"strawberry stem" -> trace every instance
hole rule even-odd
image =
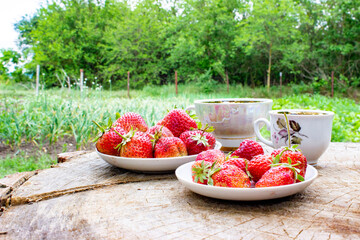
[[[102,133],[105,133],[105,129],[99,125],[96,121],[92,120],[93,123],[100,129]]]
[[[283,113],[285,118],[287,127],[288,139],[289,148],[291,148],[291,141],[290,136],[289,123],[286,113],[285,112]]]

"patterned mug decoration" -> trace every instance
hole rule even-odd
[[[285,120],[283,119],[278,118],[276,122],[277,127],[275,126],[274,125],[275,132],[274,130],[272,137],[278,144],[280,140],[284,140],[285,144],[288,140],[288,134]],[[307,136],[301,133],[300,132],[301,128],[300,124],[293,120],[289,120],[291,145],[292,144],[300,144],[303,139],[302,137],[306,137],[307,139]]]

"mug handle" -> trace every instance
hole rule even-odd
[[[195,110],[195,106],[193,105],[192,105],[188,107],[184,110],[189,112],[191,112],[189,111]]]
[[[275,148],[273,143],[270,141],[266,139],[261,135],[260,130],[260,123],[264,122],[268,129],[270,129],[271,126],[269,121],[267,119],[263,118],[260,118],[256,120],[253,125],[254,126],[255,134],[259,139],[261,141],[267,145],[271,147]]]

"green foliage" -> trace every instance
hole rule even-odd
[[[263,87],[267,73],[272,80],[271,86],[278,80],[279,72],[283,73],[285,83],[304,83],[312,85],[314,79],[314,91],[322,92],[323,87],[321,81],[328,81],[332,70],[338,79],[348,79],[346,86],[359,88],[360,50],[360,2],[355,0],[324,0],[320,1],[306,0],[256,0],[252,1],[220,0],[170,0],[166,1],[150,0],[125,1],[109,0],[103,1],[81,0],[56,0],[41,8],[32,16],[26,16],[15,25],[19,35],[19,41],[24,59],[33,56],[23,69],[19,66],[13,76],[5,75],[22,82],[27,81],[21,75],[34,76],[37,63],[41,65],[41,70],[46,76],[44,84],[47,89],[54,86],[65,87],[68,76],[73,84],[77,87],[80,69],[84,69],[85,77],[89,79],[99,78],[97,82],[105,88],[110,88],[109,78],[116,89],[126,86],[128,70],[131,78],[131,87],[139,89],[148,84],[159,85],[172,83],[175,70],[179,75],[179,82],[197,82],[209,73],[212,80],[223,84],[227,72],[230,83]],[[0,65],[0,72],[5,69]],[[89,87],[94,86],[88,82]]]
[[[46,154],[43,154],[39,156],[31,156],[22,151],[18,151],[18,153],[14,156],[8,156],[3,159],[0,160],[0,179],[7,175],[12,174],[17,172],[32,171],[39,169],[49,168],[51,165],[56,164],[56,161]]]
[[[126,91],[109,91],[85,89],[83,93],[73,90],[42,90],[38,97],[34,96],[34,92],[12,86],[1,85],[0,110],[0,141],[13,149],[17,150],[15,155],[0,159],[0,178],[8,174],[20,171],[28,171],[48,167],[56,162],[48,155],[41,152],[42,146],[47,145],[53,146],[58,140],[71,138],[75,140],[77,149],[88,148],[99,131],[91,120],[106,124],[111,116],[114,121],[116,112],[123,114],[127,112],[136,112],[142,115],[149,126],[155,124],[164,117],[168,110],[175,107],[184,108],[193,104],[195,99],[253,97],[254,98],[268,97],[274,100],[273,109],[295,108],[328,110],[335,112],[332,135],[332,142],[360,142],[360,107],[354,100],[343,98],[331,98],[319,95],[303,94],[303,86],[297,85],[282,88],[284,97],[279,98],[279,88],[271,87],[269,93],[265,87],[253,89],[247,86],[239,85],[231,85],[229,94],[224,84],[216,84],[213,89],[202,88],[197,84],[179,85],[179,94],[175,95],[175,85],[166,85],[161,87],[147,86],[142,90],[131,90],[132,99],[128,99]],[[35,143],[39,149],[37,154],[31,155],[20,149],[24,143]],[[269,136],[269,132],[262,128],[262,132],[265,136]],[[67,144],[62,144],[63,151],[67,151]],[[293,89],[297,89],[298,93],[293,94]]]

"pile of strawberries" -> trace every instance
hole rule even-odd
[[[175,109],[168,112],[165,117],[154,126],[149,128],[140,114],[129,112],[124,114],[123,116],[117,115],[117,119],[113,124],[110,119],[107,127],[101,127],[98,123],[94,122],[101,130],[100,135],[95,139],[96,143],[96,147],[99,152],[110,155],[132,158],[159,158],[176,157],[196,154],[214,148],[216,141],[214,136],[210,132],[214,129],[206,127],[201,130],[201,124],[197,125],[196,121],[184,110],[180,109]]]
[[[264,154],[264,151],[260,144],[252,140],[247,139],[240,143],[239,148],[235,151],[226,156],[221,150],[208,150],[203,152],[198,155],[195,162],[192,166],[192,180],[197,183],[223,187],[242,188],[256,187],[254,188],[278,186],[292,184],[297,182],[304,181],[307,165],[306,157],[296,147],[283,147],[275,150],[269,155]]]

